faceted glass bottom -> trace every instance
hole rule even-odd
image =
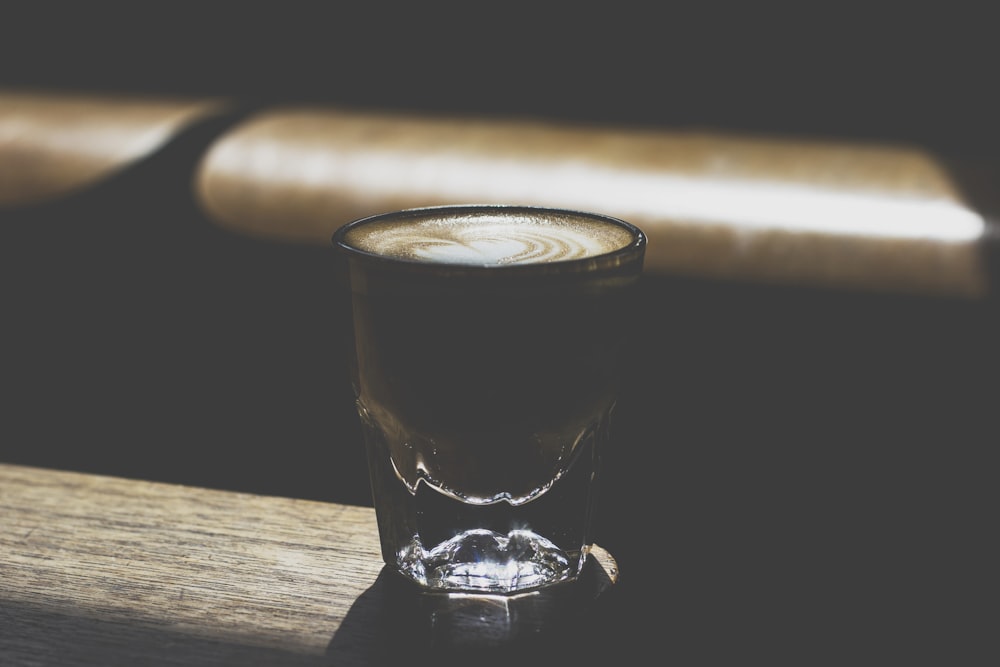
[[[475,529],[459,534],[426,552],[416,538],[399,554],[398,565],[402,572],[419,583],[430,588],[458,589],[498,593],[515,592],[572,579],[577,573],[570,559],[552,542],[527,530],[515,530],[506,535],[483,529]]]

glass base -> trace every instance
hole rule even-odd
[[[616,560],[599,545],[593,544],[580,573],[575,580],[514,594],[441,590],[420,585],[394,567],[386,565],[375,583],[351,610],[358,615],[354,625],[360,632],[341,633],[356,652],[358,637],[373,636],[366,664],[410,664],[418,654],[433,656],[432,663],[439,665],[588,665],[594,663],[591,649],[605,646],[599,639],[608,614],[616,614],[617,597],[613,595],[619,576]]]
[[[484,502],[473,494],[463,494],[462,466],[439,466],[431,472],[450,471],[442,481],[421,468],[414,484],[407,483],[393,454],[397,433],[390,437],[371,420],[363,420],[383,561],[419,586],[434,591],[486,594],[514,594],[578,579],[592,544],[590,528],[597,486],[601,446],[607,439],[607,415],[603,413],[572,436],[566,459],[550,478],[522,502],[507,501]]]
[[[529,590],[536,587],[571,580],[578,574],[569,557],[552,542],[528,530],[515,530],[506,535],[483,529],[465,531],[427,551],[416,539],[399,554],[398,563],[400,571],[418,583],[429,588],[458,589],[494,593],[506,593]]]

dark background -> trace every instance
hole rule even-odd
[[[958,3],[755,3],[672,2],[636,4],[473,4],[461,11],[407,3],[367,2],[197,3],[5,2],[0,31],[0,84],[137,92],[228,96],[267,103],[332,103],[359,107],[537,116],[592,122],[676,127],[699,126],[769,134],[782,133],[851,139],[912,142],[969,156],[994,156],[1000,148],[995,94],[996,36],[987,11]]]
[[[871,639],[884,657],[910,646],[952,660],[984,622],[972,612],[997,501],[989,463],[997,439],[995,386],[999,332],[994,298],[975,301],[659,277],[648,280],[629,383],[618,408],[618,445],[607,454],[606,489],[597,538],[619,558],[628,600],[663,612],[619,615],[615,628],[625,638],[669,637],[668,656],[858,656]],[[313,104],[367,109],[546,118],[558,121],[912,144],[949,159],[996,166],[1000,150],[993,23],[955,3],[883,4],[804,3],[792,11],[756,3],[651,3],[641,12],[620,4],[577,6],[470,4],[459,14],[385,3],[269,3],[260,8],[231,3],[6,3],[0,13],[0,87],[234,97],[248,107]],[[369,504],[364,458],[343,367],[338,273],[327,250],[265,243],[227,235],[205,221],[188,190],[190,169],[222,125],[198,128],[152,159],[86,194],[30,210],[3,212],[5,414],[0,442],[4,460],[323,500]]]

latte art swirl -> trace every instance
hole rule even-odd
[[[632,241],[631,235],[620,227],[587,218],[533,215],[511,216],[471,215],[444,219],[429,215],[400,221],[371,224],[353,231],[344,239],[358,249],[379,255],[417,261],[471,265],[498,265],[544,263],[580,259],[603,254],[625,247]]]
[[[539,229],[514,227],[507,225],[499,228],[488,226],[452,230],[451,238],[430,237],[404,239],[414,257],[431,261],[464,263],[503,264],[547,262],[583,258],[604,251],[604,247],[598,240],[570,229]]]

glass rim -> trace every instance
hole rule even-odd
[[[441,275],[527,275],[605,271],[627,266],[642,259],[647,242],[646,234],[637,226],[619,218],[605,214],[568,208],[530,205],[502,204],[451,204],[408,208],[378,213],[353,220],[339,227],[332,236],[332,243],[336,249],[351,258],[386,267]],[[513,214],[550,214],[573,218],[581,218],[616,225],[630,233],[632,241],[625,246],[586,257],[544,262],[512,264],[489,264],[446,262],[435,262],[381,254],[362,249],[347,242],[344,238],[352,229],[379,221],[424,216],[430,213],[438,213],[450,217],[481,213],[494,213],[501,216]]]

